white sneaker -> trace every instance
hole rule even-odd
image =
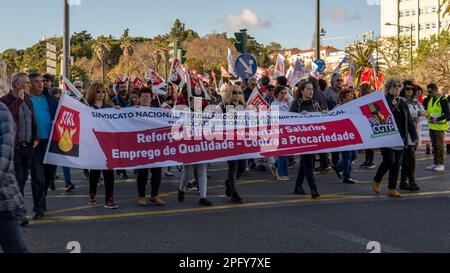
[[[169,171],[166,170],[165,172],[165,176],[172,177],[173,175],[173,173]]]
[[[279,181],[288,181],[291,179],[287,176],[281,176],[276,179]]]
[[[434,165],[431,165],[427,167],[426,166],[426,170],[434,170],[437,165],[436,164],[432,164]]]
[[[269,164],[268,167],[269,171],[272,173],[273,177],[277,177],[277,169],[274,164]]]
[[[440,171],[439,172],[445,171],[445,166],[443,165],[436,165],[436,167],[432,170],[436,171]]]

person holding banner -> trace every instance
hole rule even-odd
[[[226,190],[226,196],[231,197],[231,201],[237,203],[242,203],[242,199],[239,195],[236,188],[236,182],[244,173],[246,169],[246,160],[232,160],[227,162],[228,166],[228,177],[225,182]],[[240,111],[246,109],[246,104],[244,99],[244,95],[241,88],[236,85],[231,85],[228,89],[225,97],[222,103],[218,105],[217,113],[225,113],[228,111]]]
[[[408,142],[403,154],[400,184],[399,188],[403,190],[417,191],[421,190],[416,183],[415,179],[416,165],[416,157],[415,152],[417,148],[416,143],[413,142],[409,136],[408,138]],[[408,80],[403,82],[403,88],[400,94],[401,97],[405,98],[406,102],[408,105],[410,113],[416,127],[416,131],[419,135],[419,117],[424,116],[426,117],[427,114],[423,107],[416,99],[416,87],[413,82]]]
[[[363,151],[365,152],[365,160],[360,166],[360,167],[370,169],[372,169],[376,167],[374,163],[374,161],[375,153],[373,149],[367,149]],[[360,86],[360,97],[363,96],[367,95],[373,92],[369,83],[362,83]]]
[[[90,170],[89,177],[89,205],[96,205],[97,203],[96,199],[97,189],[98,184],[100,180],[100,175],[103,174],[104,183],[105,189],[105,203],[104,207],[110,209],[117,209],[118,205],[114,201],[113,197],[114,191],[114,183],[115,179],[113,170]],[[102,83],[96,82],[91,85],[86,95],[86,101],[88,105],[95,109],[100,109],[111,108],[112,106],[110,103],[108,94],[107,90]],[[116,105],[115,109],[120,109],[120,107]]]
[[[183,165],[183,171],[179,188],[178,193],[178,202],[184,202],[186,189],[189,183],[196,173],[196,180],[198,184],[200,195],[199,205],[204,206],[210,206],[214,205],[207,199],[207,163],[200,163],[202,164]],[[197,105],[202,106],[202,97],[197,97],[191,96],[189,105],[192,112],[195,111],[195,108]],[[187,85],[183,85],[183,89],[187,88]],[[198,102],[195,101],[197,98]]]
[[[151,173],[151,193],[150,202],[158,206],[164,206],[165,202],[159,197],[159,189],[161,184],[162,178],[162,168],[153,168],[149,169],[139,169],[137,177],[138,197],[138,204],[142,206],[147,206],[148,204],[146,198],[146,191],[149,172]],[[140,90],[139,94],[140,104],[135,107],[143,106],[144,107],[151,107],[152,104],[153,92],[150,84],[149,86]]]
[[[113,99],[112,97],[112,101],[115,105],[123,108],[128,107],[129,103],[128,86],[126,81],[118,81],[116,87],[117,85],[117,93],[118,93]],[[126,170],[117,170],[116,172],[119,177],[123,179],[128,179],[128,176]]]
[[[281,112],[288,112],[289,110],[288,98],[287,97],[288,92],[286,87],[282,86],[278,86],[275,90],[275,95],[276,99],[271,105],[271,107],[278,107],[278,111]],[[282,157],[278,157],[274,165],[277,171],[277,180],[282,181],[288,181],[290,180],[288,176],[288,164],[289,156],[280,156]]]
[[[386,148],[381,148],[382,157],[382,161],[372,182],[372,191],[378,194],[381,192],[381,183],[384,176],[388,171],[389,173],[388,196],[394,198],[401,198],[400,193],[396,190],[402,153],[408,142],[408,138],[411,138],[412,142],[417,143],[418,138],[415,126],[409,112],[409,108],[404,98],[400,98],[400,91],[402,88],[402,84],[399,78],[391,78],[385,83],[386,99],[400,134],[403,140],[404,146],[400,147]],[[375,113],[373,113],[382,115],[379,109],[374,109]]]
[[[131,92],[130,93],[130,97],[128,107],[130,107],[134,106],[139,105],[139,95],[140,89],[138,88],[133,88]]]
[[[445,133],[449,128],[450,112],[448,102],[446,97],[439,94],[438,85],[431,83],[427,85],[427,88],[429,96],[423,101],[423,105],[428,113],[428,124],[433,151],[434,157],[434,164],[426,168],[427,170],[438,171],[445,171],[444,161],[445,143]]]
[[[341,181],[346,184],[355,184],[356,181],[351,178],[352,166],[352,162],[356,159],[357,155],[356,156],[356,151],[352,150],[353,151],[345,151],[341,152],[342,157],[338,164],[332,166],[338,177],[343,180]],[[354,91],[347,89],[342,89],[339,94],[339,98],[342,103],[337,106],[340,106],[353,100],[354,96]]]
[[[300,156],[300,165],[298,175],[296,181],[294,192],[297,194],[303,195],[306,194],[302,186],[306,177],[306,179],[310,188],[312,198],[316,199],[316,198],[320,197],[315,181],[314,174],[314,164],[315,154],[305,154]],[[289,111],[299,113],[305,115],[311,112],[326,112],[326,110],[322,110],[318,102],[316,102],[313,98],[314,87],[312,83],[308,81],[302,81],[299,86],[299,91],[297,95],[297,99],[293,101]]]

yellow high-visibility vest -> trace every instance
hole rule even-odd
[[[440,102],[442,98],[445,98],[443,96],[439,96],[435,101],[433,105],[433,99],[431,96],[428,105],[427,111],[431,119],[431,116],[438,116],[438,117],[442,116],[442,108]],[[430,122],[428,124],[429,129],[439,131],[445,131],[449,129],[449,125],[447,120],[441,120],[434,124]]]

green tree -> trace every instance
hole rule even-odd
[[[93,40],[91,34],[89,33],[85,30],[81,31],[83,32],[78,33],[74,33],[71,37],[71,53],[75,60],[82,59],[80,58],[86,57],[90,59],[93,56],[92,43]]]

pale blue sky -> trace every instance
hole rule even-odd
[[[315,0],[284,0],[280,1],[268,0],[249,1],[225,0],[170,0],[166,1],[138,0],[80,0],[82,5],[71,7],[71,33],[86,30],[95,37],[102,34],[120,37],[125,28],[130,28],[130,35],[150,37],[169,32],[173,22],[177,17],[184,22],[187,28],[191,28],[203,35],[214,32],[228,32],[230,37],[234,27],[245,26],[258,42],[267,43],[274,41],[287,48],[296,47],[303,49],[310,48],[315,26]],[[0,52],[8,48],[26,48],[34,44],[44,36],[62,35],[63,9],[63,0],[2,0],[2,13],[0,20]],[[375,4],[378,0],[322,0],[322,26],[327,32],[326,38],[340,37],[343,39],[324,41],[323,44],[330,44],[342,49],[346,45],[355,39],[355,35],[374,30],[377,36],[380,30],[380,6]]]

